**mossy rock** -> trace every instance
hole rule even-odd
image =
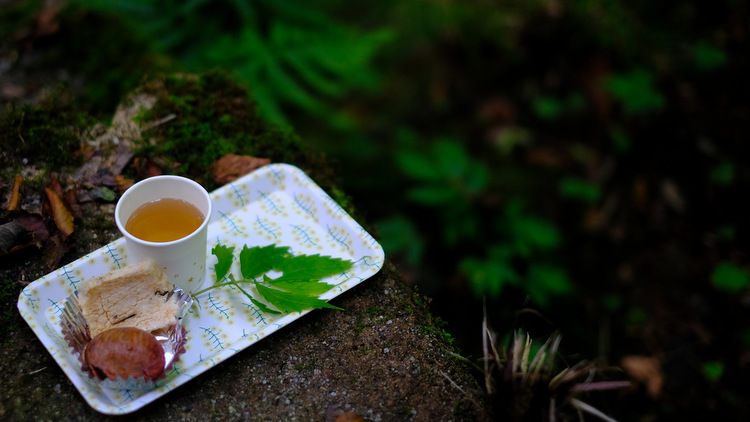
[[[173,392],[129,416],[134,420],[186,421],[222,418],[250,420],[332,420],[344,414],[357,414],[368,420],[443,420],[470,421],[486,419],[479,384],[427,308],[427,303],[406,285],[393,265],[387,259],[379,274],[334,299],[334,304],[344,309],[315,311]],[[298,137],[262,121],[246,91],[218,72],[200,76],[163,76],[148,81],[122,103],[110,126],[86,130],[79,146],[92,145],[103,149],[122,143],[133,146],[136,157],[158,160],[168,171],[202,180],[212,188],[208,170],[213,159],[225,153],[251,154],[299,166],[338,201],[346,198],[336,189],[335,170],[319,155],[308,150]],[[69,419],[108,420],[89,407],[16,311],[0,315],[5,327],[0,365],[0,380],[7,393],[0,398],[0,419]],[[60,265],[96,249],[120,236],[110,221],[115,204],[105,201],[91,201],[77,222],[74,246]],[[3,307],[13,309],[21,288],[47,272],[41,255],[28,254],[21,259],[0,261]],[[53,169],[67,176],[78,174],[76,166],[68,162]],[[37,162],[56,165],[41,150]],[[66,130],[76,131],[76,125],[68,125]]]

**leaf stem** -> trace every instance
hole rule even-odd
[[[201,290],[197,292],[192,293],[193,296],[197,296],[210,290],[221,287],[228,286],[235,286],[239,283],[248,282],[254,282],[254,279],[242,279],[240,280],[235,280],[227,282],[214,284]]]

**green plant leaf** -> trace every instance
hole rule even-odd
[[[484,163],[476,162],[471,165],[467,170],[465,180],[465,186],[470,193],[477,193],[481,191],[487,186],[490,179],[490,172],[488,168]]]
[[[540,96],[535,99],[533,104],[534,110],[538,116],[544,119],[554,119],[560,116],[563,111],[563,107],[562,103],[559,99],[551,97],[544,96]]]
[[[244,278],[237,281],[233,274],[229,273],[232,264],[234,248],[219,244],[212,249],[212,253],[217,256],[218,262],[215,267],[217,274],[217,283],[192,294],[196,298],[201,294],[215,288],[231,286],[237,289],[262,311],[271,313],[288,312],[299,312],[306,309],[339,308],[328,304],[317,296],[330,290],[333,286],[320,280],[324,278],[347,271],[355,264],[351,261],[317,254],[313,255],[293,255],[289,253],[289,247],[281,247],[274,244],[264,246],[249,247],[245,245],[240,253],[240,268]],[[262,299],[272,305],[278,310],[273,309],[252,295],[241,286],[246,283],[253,283]],[[282,275],[274,279],[270,278],[266,273],[274,270],[282,272]],[[222,281],[226,276],[230,281]],[[257,278],[262,275],[262,281]]]
[[[234,257],[233,252],[235,247],[229,247],[221,244],[217,244],[212,250],[212,254],[217,257],[218,261],[214,268],[216,275],[216,283],[220,282],[224,278],[231,268]]]
[[[601,190],[599,186],[592,182],[576,178],[569,177],[561,180],[559,189],[562,195],[567,198],[576,199],[589,203],[595,203],[601,198]]]
[[[567,294],[573,291],[573,286],[566,273],[562,268],[555,266],[543,264],[532,264],[529,269],[526,279],[526,289],[531,297],[539,306],[543,307],[547,306],[553,297]]]
[[[353,264],[351,261],[315,254],[317,255],[308,255],[288,256],[278,262],[273,268],[282,272],[282,276],[276,279],[278,283],[279,281],[290,282],[316,280],[322,279],[333,275],[342,273],[352,268]]]
[[[714,271],[712,277],[712,284],[718,289],[730,293],[737,293],[747,288],[750,283],[750,278],[748,275],[747,271],[728,262],[720,262]]]
[[[412,265],[419,265],[422,259],[422,255],[424,251],[424,241],[418,229],[413,221],[402,215],[396,215],[377,222],[378,230],[381,236],[380,242],[387,255],[399,253],[403,253],[406,257],[407,261]]]
[[[438,185],[419,186],[408,191],[407,195],[409,199],[415,202],[427,205],[440,205],[450,202],[459,197],[460,193],[453,187],[442,184],[436,184]]]
[[[325,282],[313,280],[288,280],[281,277],[275,279],[265,278],[264,281],[271,286],[277,289],[294,293],[310,296],[314,295],[317,296],[330,290],[334,286]]]
[[[289,247],[279,247],[274,244],[263,247],[254,247],[250,248],[245,245],[240,253],[240,267],[242,276],[246,279],[253,279],[267,272],[277,268],[284,257],[289,256]]]
[[[435,142],[432,148],[432,153],[435,164],[439,169],[444,178],[456,180],[462,178],[470,166],[470,157],[464,145],[454,140],[446,139],[442,139]]]
[[[710,381],[716,382],[720,379],[724,372],[724,366],[722,362],[716,361],[711,361],[703,363],[703,372],[706,378]]]
[[[398,165],[407,175],[419,180],[430,181],[440,181],[443,177],[432,160],[423,154],[409,151],[397,151],[395,158]]]
[[[263,297],[267,301],[276,308],[283,313],[300,312],[309,309],[318,309],[327,308],[340,310],[343,309],[329,304],[324,300],[314,297],[302,294],[279,290],[268,287],[261,283],[256,283],[256,287],[258,291]]]
[[[274,314],[281,314],[282,312],[271,308],[267,306],[267,305],[252,297],[250,297],[251,302],[256,306],[263,312]]]
[[[506,210],[506,219],[504,222],[512,237],[512,243],[514,247],[514,251],[522,256],[527,256],[536,250],[551,250],[555,248],[559,245],[561,238],[557,228],[550,223],[542,219],[523,213],[522,204],[516,200],[507,205]]]
[[[713,70],[722,66],[727,63],[727,55],[724,51],[709,43],[705,42],[700,42],[693,46],[693,58],[697,68],[704,71],[708,71]]]
[[[610,76],[606,81],[606,87],[610,94],[622,104],[625,114],[629,115],[659,111],[663,108],[665,101],[664,97],[656,89],[653,84],[653,77],[652,73],[645,69],[636,69],[629,72]]]
[[[495,246],[490,251],[488,259],[480,259],[473,257],[468,257],[461,260],[459,267],[460,271],[467,275],[472,286],[472,289],[476,295],[481,296],[486,295],[492,298],[498,297],[505,285],[514,285],[520,283],[520,276],[514,268],[511,262],[512,255],[507,247]]]

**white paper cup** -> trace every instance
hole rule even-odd
[[[206,272],[207,254],[207,238],[208,226],[212,211],[212,203],[208,192],[199,184],[187,178],[170,175],[162,175],[142,180],[126,190],[116,205],[115,214],[116,225],[125,238],[129,262],[136,263],[148,259],[152,260],[162,267],[172,283],[179,288],[188,293],[196,291],[202,286]],[[130,234],[125,227],[130,215],[140,206],[164,198],[173,198],[183,200],[195,206],[205,216],[202,224],[191,234],[176,240],[164,242],[155,242],[143,240]]]

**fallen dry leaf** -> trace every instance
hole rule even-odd
[[[96,152],[92,146],[84,142],[79,149],[75,151],[74,155],[79,158],[80,158],[81,162],[87,163],[93,156]]]
[[[140,179],[145,179],[153,176],[157,176],[162,174],[163,172],[160,166],[154,162],[145,158],[137,157],[133,160],[133,164]]]
[[[23,177],[19,173],[15,177],[14,186],[12,192],[11,199],[8,207],[8,211],[15,211],[20,210],[23,200],[25,192],[25,185]]]
[[[58,232],[47,240],[44,245],[43,254],[46,266],[50,269],[54,269],[57,268],[60,261],[71,248],[70,242],[66,242],[62,235],[62,232]]]
[[[42,242],[46,241],[50,235],[49,230],[43,218],[40,214],[34,214],[23,211],[16,217],[16,221],[23,225],[32,235],[34,240],[37,244],[37,246],[41,246]]]
[[[345,413],[338,416],[334,421],[335,422],[366,422],[366,418],[365,420],[361,415],[354,413],[349,412],[351,413]]]
[[[219,159],[212,165],[211,172],[213,179],[218,185],[223,185],[232,181],[264,165],[270,164],[271,160],[267,158],[260,158],[249,156],[242,156],[234,154],[227,154]]]
[[[47,184],[46,188],[48,188],[52,190],[58,194],[61,198],[63,195],[63,190],[58,178],[56,174],[52,174]]]
[[[126,145],[120,144],[115,150],[96,150],[75,173],[74,178],[80,183],[87,186],[115,186],[117,177],[131,160],[134,154]]]
[[[61,232],[64,240],[74,232],[74,218],[66,206],[61,196],[54,190],[50,188],[45,188],[45,192],[49,201],[53,218],[57,226]]]
[[[651,399],[658,399],[660,395],[664,380],[659,360],[653,357],[643,356],[625,356],[621,362],[621,366],[633,380],[640,384],[645,385],[647,394]]]
[[[117,175],[115,178],[117,189],[121,196],[128,188],[130,188],[134,183],[134,181],[122,175]]]
[[[77,191],[73,188],[68,188],[63,193],[63,197],[67,205],[74,216],[80,218],[83,214],[77,200]]]
[[[111,169],[112,173],[116,176],[120,175],[124,169],[132,159],[134,155],[133,151],[124,143],[119,145],[113,156],[111,160]]]

